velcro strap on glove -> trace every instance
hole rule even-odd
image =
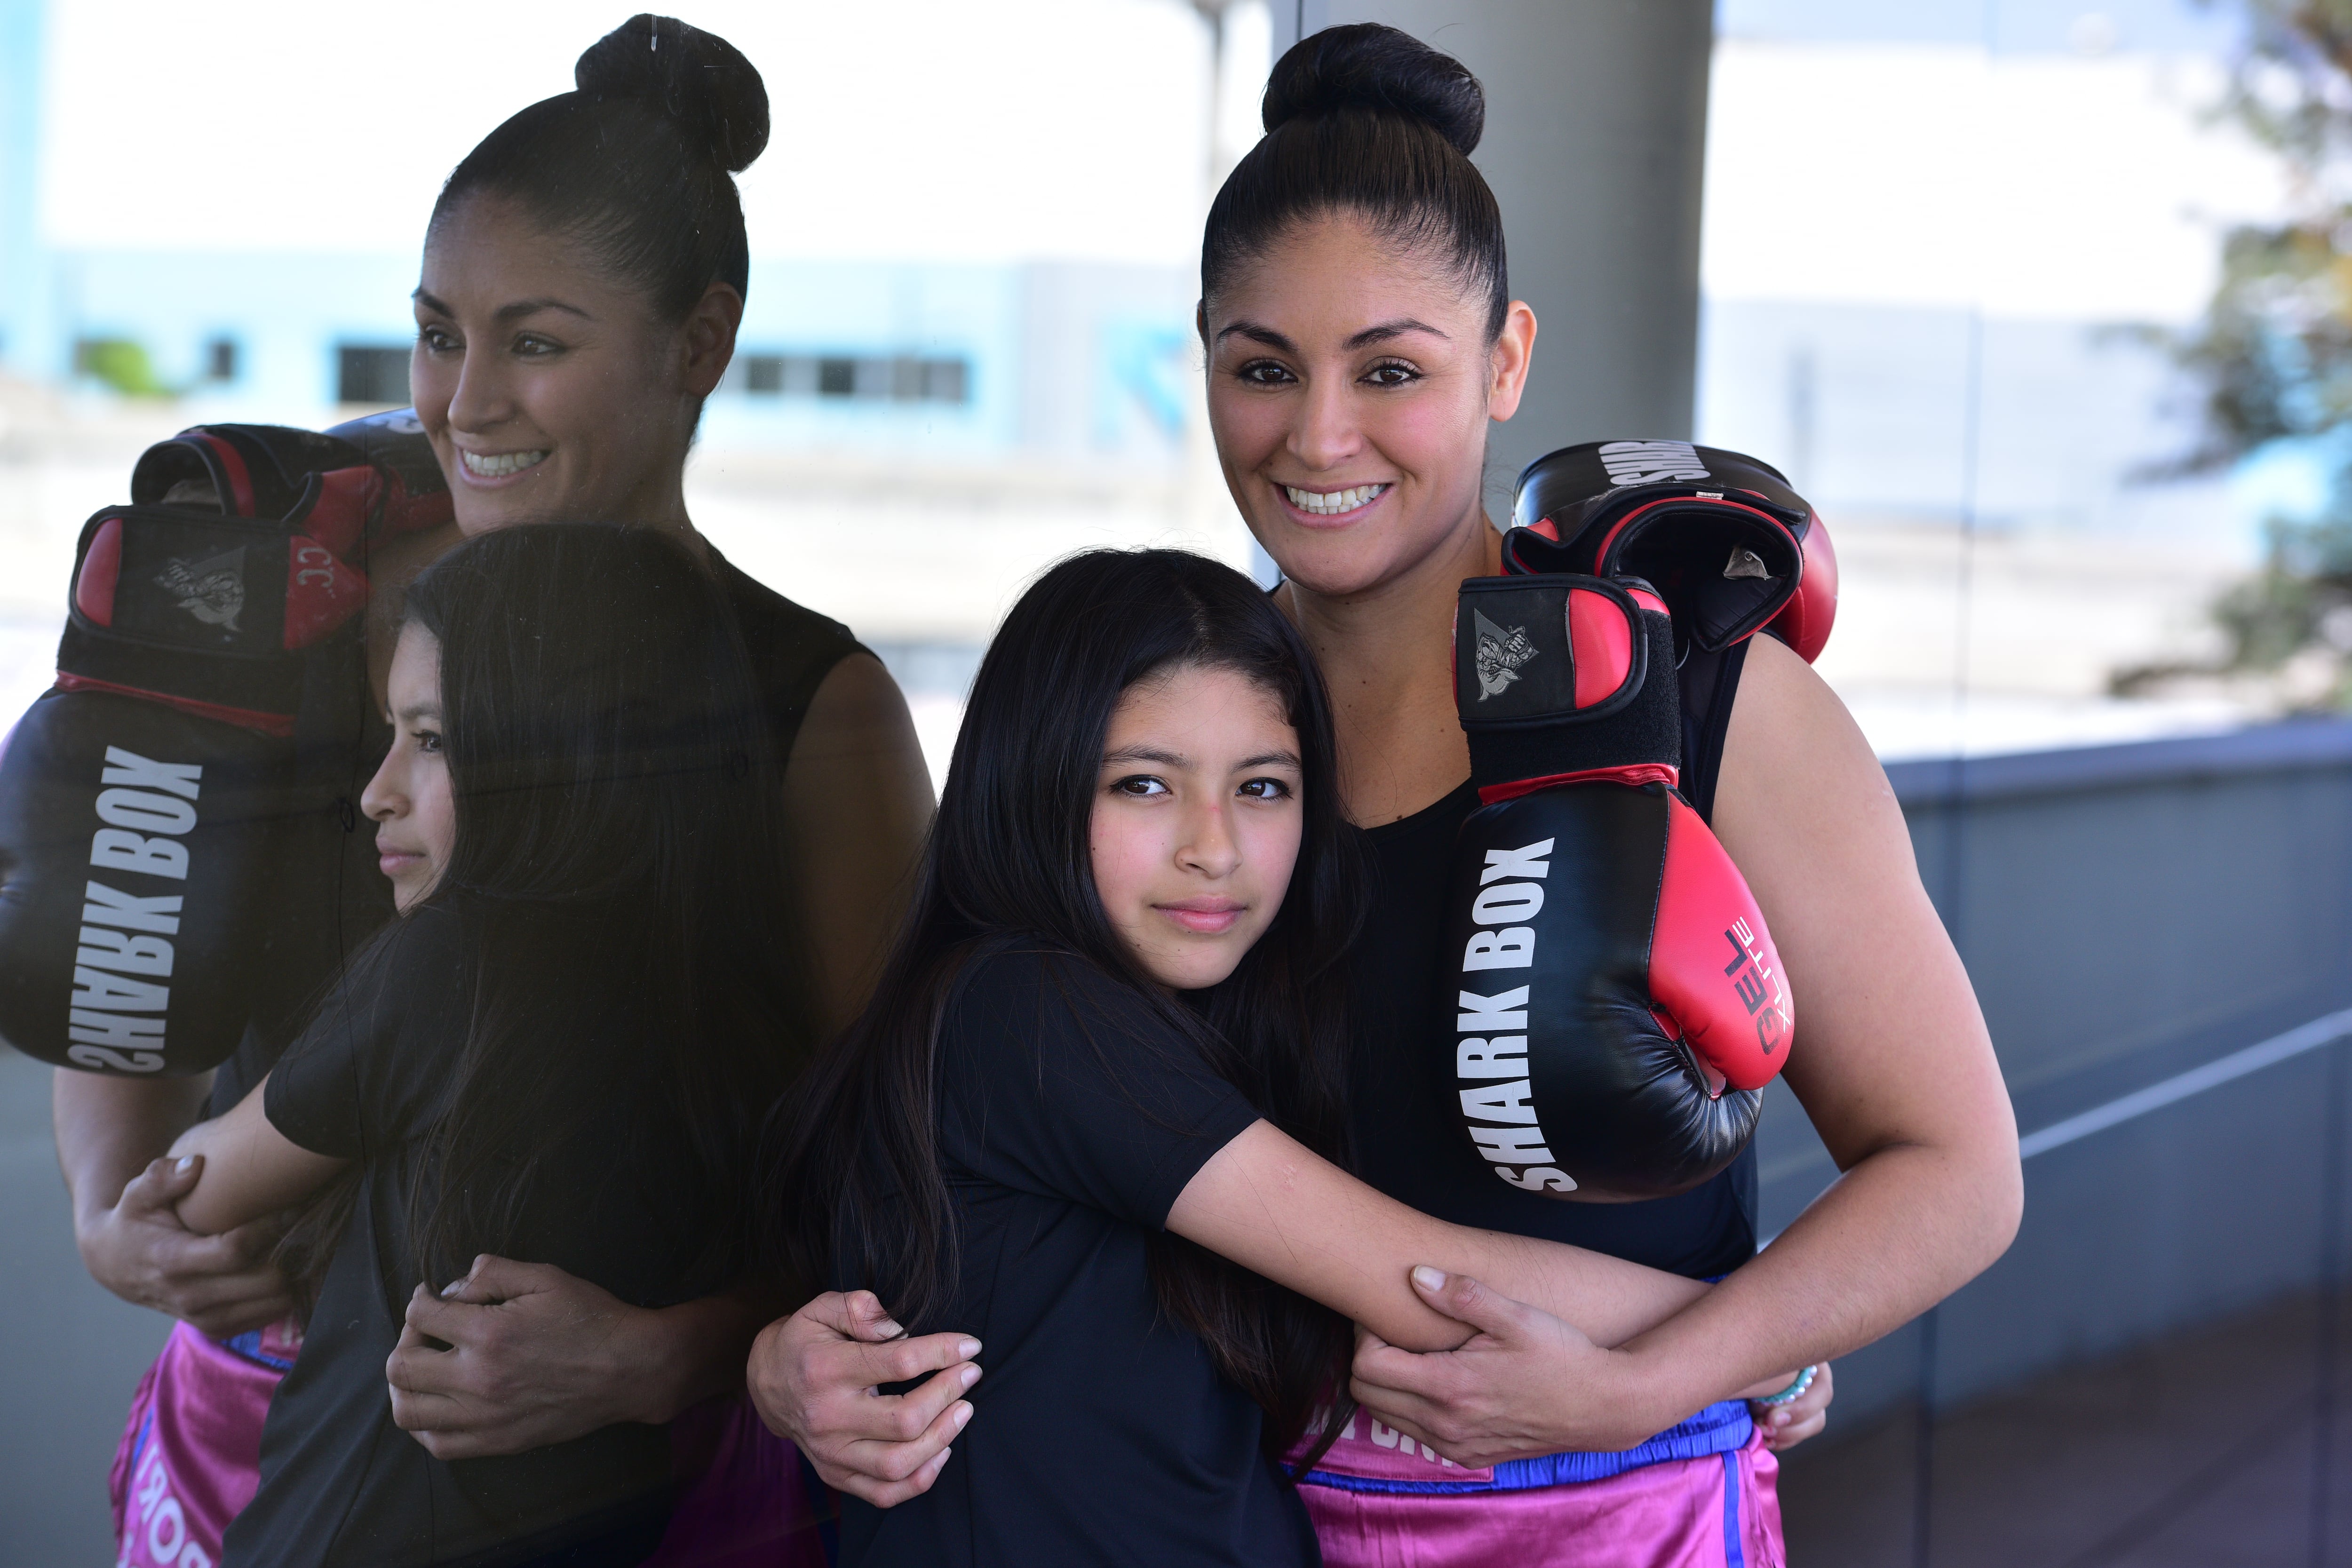
[[[1461,585],[1456,616],[1454,666],[1458,713],[1470,746],[1474,778],[1488,804],[1566,781],[1566,775],[1618,777],[1622,782],[1675,782],[1681,759],[1681,730],[1672,625],[1664,603],[1645,582],[1559,574],[1469,579]]]
[[[202,715],[271,733],[289,733],[301,694],[302,668],[295,655],[334,633],[366,604],[365,579],[325,544],[283,521],[264,523],[185,511],[174,507],[134,506],[101,510],[85,527],[79,542],[68,621],[58,652],[59,688],[110,689],[152,698]]]
[[[1812,510],[1773,468],[1748,456],[1679,441],[1611,441],[1564,447],[1534,461],[1521,474],[1505,552],[1508,571],[1640,577],[1654,585],[1689,640],[1714,652],[1744,639],[1793,609],[1809,566],[1827,574],[1826,598],[1817,590],[1791,622],[1793,645],[1810,659],[1825,641],[1834,604],[1834,561]]]

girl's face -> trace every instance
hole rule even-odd
[[[376,824],[380,867],[393,883],[396,908],[404,912],[429,895],[450,858],[456,832],[455,807],[443,745],[438,643],[430,634],[413,622],[402,627],[390,669],[388,687],[390,717],[395,734],[391,751],[362,795],[362,810]]]
[[[1517,406],[1536,330],[1532,312],[1515,301],[1497,341],[1486,342],[1486,299],[1466,291],[1441,260],[1401,247],[1351,216],[1330,216],[1297,226],[1202,305],[1199,325],[1208,352],[1210,421],[1224,475],[1245,522],[1286,575],[1317,593],[1338,597],[1378,588],[1484,523],[1481,486],[1488,420],[1509,418]]]
[[[434,226],[413,303],[419,334],[412,357],[411,386],[417,415],[448,479],[457,523],[467,535],[525,521],[683,523],[682,470],[701,401],[716,386],[730,356],[742,300],[730,288],[716,284],[683,324],[660,321],[643,294],[604,275],[575,245],[541,227],[512,203],[487,192],[464,200]]]
[[[1123,695],[1111,721],[1091,818],[1091,855],[1097,890],[1111,923],[1139,963],[1159,984],[1175,990],[1202,989],[1225,980],[1277,914],[1300,847],[1302,768],[1297,738],[1276,696],[1234,670],[1186,666],[1133,686]]]

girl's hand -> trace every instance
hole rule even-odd
[[[1832,1365],[1825,1362],[1819,1363],[1815,1380],[1803,1394],[1783,1405],[1769,1406],[1750,1399],[1750,1412],[1765,1438],[1765,1447],[1780,1454],[1824,1430],[1827,1410],[1833,1398]]]
[[[1634,1355],[1598,1348],[1575,1327],[1546,1312],[1499,1295],[1471,1278],[1424,1268],[1412,1270],[1413,1288],[1432,1308],[1479,1331],[1454,1351],[1417,1353],[1396,1348],[1360,1329],[1350,1391],[1361,1405],[1386,1424],[1428,1445],[1458,1464],[1476,1468],[1505,1460],[1570,1450],[1608,1452],[1633,1447],[1678,1418],[1651,1407],[1654,1398],[1641,1384]]]
[[[181,1223],[174,1207],[196,1184],[200,1162],[156,1159],[124,1186],[112,1205],[76,1208],[76,1238],[86,1267],[97,1281],[123,1300],[180,1318],[208,1337],[225,1338],[267,1325],[287,1315],[294,1306],[286,1280],[269,1257],[282,1226],[275,1215],[213,1236],[198,1235]]]
[[[962,1396],[980,1378],[978,1340],[950,1332],[909,1339],[872,1292],[828,1292],[762,1331],[751,1350],[746,1377],[753,1402],[770,1429],[793,1440],[828,1485],[885,1509],[927,1491],[951,1455],[948,1445],[970,1419],[973,1408]],[[928,1374],[928,1382],[905,1394],[882,1394],[878,1384],[908,1383]]]

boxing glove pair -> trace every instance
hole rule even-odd
[[[1463,827],[1448,897],[1447,962],[1455,977],[1433,1026],[1472,1147],[1503,1182],[1528,1192],[1586,1202],[1657,1198],[1689,1189],[1727,1167],[1753,1136],[1765,1085],[1785,1065],[1794,1029],[1793,996],[1762,915],[1737,868],[1678,789],[1683,731],[1676,665],[1687,643],[1716,652],[1768,626],[1817,653],[1834,611],[1834,560],[1817,519],[1773,471],[1749,458],[1677,442],[1612,442],[1554,452],[1528,469],[1504,552],[1506,576],[1465,581],[1458,597],[1454,655],[1457,707],[1482,803]]]
[[[373,540],[447,521],[450,501],[421,434],[371,421],[355,437],[253,426],[197,426],[148,451],[132,473],[132,502],[97,512],[80,534],[56,685],[19,721],[0,752],[0,1038],[43,1060],[89,1070],[142,1075],[202,1072],[226,1058],[242,1037],[257,992],[278,836],[295,811],[293,734],[308,654],[332,640],[365,606],[364,551]]]

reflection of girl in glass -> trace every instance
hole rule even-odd
[[[674,1455],[667,1426],[620,1421],[520,1456],[438,1460],[394,1424],[383,1381],[410,1295],[462,1279],[483,1252],[558,1266],[639,1308],[656,1308],[724,1288],[744,1272],[743,1216],[759,1111],[793,1078],[809,1039],[792,918],[777,890],[774,768],[755,684],[721,585],[678,542],[650,530],[559,524],[494,531],[441,560],[411,586],[388,679],[394,743],[361,798],[394,879],[401,915],[366,945],[299,1038],[236,1107],[181,1136],[173,1155],[204,1157],[178,1214],[193,1231],[214,1234],[289,1206],[352,1170],[357,1184],[296,1363],[274,1395],[262,1446],[259,1490],[226,1531],[225,1560],[247,1564],[642,1562],[669,1527]]]

